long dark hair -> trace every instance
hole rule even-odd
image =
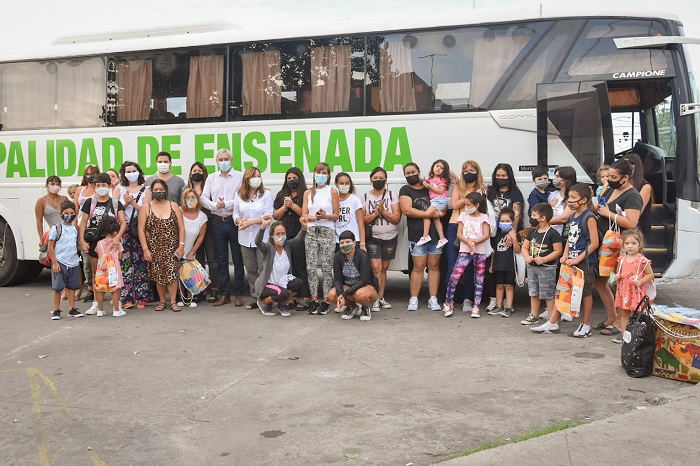
[[[574,168],[570,166],[562,166],[558,168],[557,167],[556,172],[560,178],[566,182],[566,183],[563,201],[564,200],[565,203],[568,198],[570,188],[577,183],[577,176],[576,172]]]
[[[498,163],[495,167],[492,173],[492,182],[488,189],[488,200],[494,201],[498,197],[500,189],[496,181],[496,174],[498,170],[503,170],[507,172],[509,182],[508,186],[508,190],[515,192],[520,192],[514,177],[514,173],[512,168],[510,164],[506,163]]]
[[[621,177],[628,176],[629,178],[630,184],[632,184],[632,176],[633,170],[631,165],[628,160],[622,159],[618,159],[610,165],[610,169],[614,169],[619,173]]]
[[[203,172],[202,186],[204,186],[208,176],[208,171],[203,163],[199,162],[194,162],[191,166],[189,171],[188,180],[188,187],[194,189],[194,183],[191,178],[192,173],[192,169],[195,167],[199,167]]]
[[[644,177],[644,170],[643,163],[639,155],[635,152],[631,152],[624,155],[623,160],[627,161],[634,166],[632,173],[630,177],[630,183],[640,192],[642,188],[646,183]]]
[[[133,166],[137,169],[139,173],[139,177],[137,181],[138,184],[141,185],[145,184],[145,179],[143,175],[143,172],[140,166],[136,162],[130,161],[126,161],[122,163],[119,171],[121,183],[124,187],[129,185],[129,180],[125,176],[125,169],[129,166]]]
[[[439,159],[432,163],[429,175],[430,179],[435,177],[434,173],[434,169],[435,165],[439,163],[443,165],[443,173],[441,176],[447,183],[446,189],[450,187],[451,183],[450,169],[449,165],[444,159]]]
[[[349,193],[351,194],[355,194],[356,190],[354,184],[350,175],[346,172],[339,172],[335,177],[335,181],[336,185],[341,177],[347,177],[350,181],[350,188]]]
[[[482,195],[478,192],[472,192],[467,194],[466,199],[473,205],[478,204],[477,210],[483,214],[488,214],[488,209],[486,203],[486,201]]]
[[[292,192],[291,188],[287,184],[287,178],[290,173],[294,174],[298,177],[299,183],[297,190],[297,196],[291,200],[300,206],[303,202],[303,194],[308,188],[306,184],[304,174],[298,167],[293,167],[288,169],[285,175],[283,184],[281,188],[277,194],[275,200],[278,201],[291,196]]]

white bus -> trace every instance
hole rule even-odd
[[[36,52],[4,51],[0,56],[0,286],[17,283],[37,275],[38,240],[33,210],[48,175],[59,175],[65,187],[79,180],[85,164],[97,164],[101,169],[118,168],[124,160],[136,160],[148,175],[156,172],[155,156],[160,150],[172,153],[175,174],[187,175],[192,162],[201,161],[212,171],[217,148],[230,148],[235,169],[256,165],[275,192],[288,168],[296,166],[309,175],[318,161],[329,162],[334,172],[349,171],[362,193],[369,185],[369,172],[379,164],[388,171],[390,188],[397,191],[404,182],[402,165],[414,161],[427,173],[433,160],[444,157],[456,171],[467,158],[479,161],[488,179],[496,162],[510,162],[525,197],[532,187],[530,171],[534,165],[574,166],[581,181],[594,182],[597,167],[616,158],[615,145],[635,150],[644,160],[647,178],[654,188],[653,231],[648,250],[656,271],[672,278],[691,274],[700,260],[700,186],[698,178],[699,116],[689,104],[698,101],[680,20],[665,13],[611,12],[593,14],[566,7],[567,13],[547,15],[548,11],[475,11],[464,17],[399,20],[385,18],[306,25],[235,25],[222,20],[148,31],[131,30],[101,35],[61,37]],[[407,246],[401,241],[394,269],[406,269]],[[628,134],[626,142],[612,135]],[[629,127],[612,128],[618,121]]]

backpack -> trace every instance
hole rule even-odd
[[[99,227],[87,227],[83,235],[85,240],[90,243],[94,243],[99,241],[100,237],[99,231]],[[95,195],[91,198],[91,202],[90,213],[88,219],[88,225],[92,219],[97,203],[97,195]],[[112,210],[114,217],[118,219],[118,199],[112,198]]]
[[[580,223],[582,232],[587,243],[585,254],[586,258],[585,257],[586,266],[588,266],[588,245],[590,245],[591,241],[590,233],[588,225],[588,221],[590,218],[594,218],[597,216],[590,210],[583,215]],[[596,231],[598,235],[599,243],[599,249],[602,242],[602,236],[597,227]],[[574,220],[575,213],[570,216],[569,220],[569,224]]]
[[[39,262],[44,266],[48,268],[52,266],[52,261],[49,254],[48,249],[50,230],[45,232],[42,237],[42,245],[39,250],[40,251],[39,258]],[[60,222],[55,225],[56,229],[56,237],[54,241],[58,242],[62,234],[62,226]]]
[[[192,261],[183,261],[179,273],[179,285],[185,287],[193,296],[202,293],[209,285],[211,281],[207,272],[201,264],[196,259]],[[185,293],[180,289],[183,301],[187,304],[190,304],[185,299]]]

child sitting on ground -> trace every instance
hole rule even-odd
[[[443,212],[447,210],[447,192],[450,185],[450,175],[449,166],[446,161],[439,159],[433,163],[428,178],[423,181],[424,186],[429,190],[430,201],[431,207]],[[424,218],[424,234],[416,244],[419,246],[428,243],[433,239],[429,235],[431,223],[433,223],[439,237],[436,247],[441,248],[448,242],[444,235],[443,227],[441,218]]]
[[[499,228],[494,239],[496,246],[494,251],[491,257],[490,272],[494,275],[497,287],[496,294],[497,307],[487,313],[490,315],[500,315],[507,318],[511,316],[513,310],[514,288],[516,275],[514,254],[520,252],[521,248],[519,235],[514,229],[515,213],[510,207],[502,207],[499,217]],[[504,303],[504,293],[505,295],[505,306]]]
[[[72,317],[83,317],[82,313],[75,307],[75,291],[81,288],[80,264],[78,252],[78,231],[73,222],[76,215],[75,203],[67,200],[61,203],[60,207],[61,223],[53,226],[49,233],[48,252],[52,262],[51,272],[54,308],[52,315],[52,320],[60,320],[61,311],[60,306],[62,290],[66,289],[69,309],[68,315]]]

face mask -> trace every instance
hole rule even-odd
[[[465,212],[469,215],[470,215],[476,212],[477,210],[477,208],[473,206],[474,207],[465,208]]]
[[[259,188],[262,183],[262,181],[261,177],[252,177],[254,178],[250,178],[248,183],[251,188],[255,189]]]
[[[555,188],[560,188],[564,183],[564,181],[562,179],[558,178],[554,178],[552,182]]]
[[[57,185],[52,185],[48,187],[48,191],[53,194],[57,194],[61,189],[61,186]]]
[[[93,183],[94,181],[95,175],[93,174],[90,174],[86,175],[86,181],[89,183]]]
[[[62,220],[66,223],[72,223],[76,216],[77,215],[71,214],[65,214],[61,216]]]
[[[463,173],[463,177],[465,182],[467,183],[471,183],[475,182],[478,178],[478,175],[473,173],[467,172],[468,173]]]
[[[218,166],[221,171],[224,172],[228,172],[231,168],[231,161],[227,160],[228,161],[224,161],[218,162]]]
[[[621,179],[616,181],[609,180],[608,182],[608,186],[614,189],[620,189],[623,184],[622,180]]]
[[[342,253],[346,255],[352,253],[355,249],[356,246],[355,243],[344,243],[339,245],[339,247]]]
[[[579,202],[572,202],[568,204],[569,209],[576,211],[580,206],[581,205],[585,203],[581,201],[577,201]]]
[[[350,189],[350,185],[340,185],[336,187],[341,194],[345,194],[349,193]]]
[[[274,241],[279,245],[284,245],[286,241],[286,236],[283,236],[279,237],[273,236]]]
[[[98,196],[105,196],[109,195],[110,190],[111,189],[106,187],[102,187],[100,188],[96,188],[96,192]]]
[[[509,185],[509,179],[505,178],[497,178],[496,181],[497,186],[500,187],[505,187]]]
[[[420,180],[420,176],[418,175],[411,175],[405,177],[406,181],[409,185],[416,185]]]
[[[537,227],[539,224],[539,220],[531,217],[529,221],[530,221],[530,225],[533,227]]]
[[[140,175],[141,174],[137,171],[135,172],[126,172],[125,174],[125,178],[130,182],[137,182]]]
[[[499,228],[500,228],[502,232],[506,233],[511,231],[513,226],[512,223],[499,223]]]
[[[194,182],[199,182],[203,181],[204,177],[204,174],[202,173],[192,173],[190,179]]]
[[[377,180],[372,182],[373,188],[376,190],[383,190],[386,184],[386,180]]]
[[[314,178],[317,185],[325,185],[328,181],[328,175],[322,174],[315,174]]]
[[[166,199],[167,198],[167,194],[165,192],[159,191],[161,192],[153,192],[152,195],[153,199],[157,201],[161,201]]]
[[[185,203],[187,208],[193,210],[191,209],[195,209],[197,205],[197,200],[193,198],[188,198],[190,199],[186,199]]]
[[[287,186],[291,189],[296,189],[299,185],[299,180],[297,179],[289,179],[291,180],[287,180]]]
[[[170,169],[170,164],[168,163],[157,163],[158,172],[162,174],[166,174],[169,173]]]
[[[550,183],[550,181],[548,180],[540,180],[535,183],[535,186],[542,189],[546,188]]]

